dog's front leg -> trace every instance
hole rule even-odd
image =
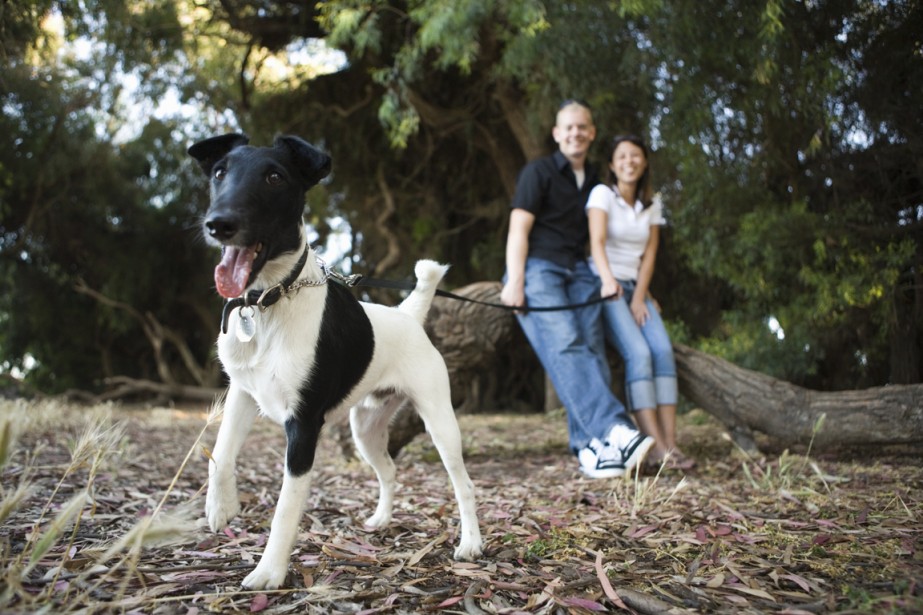
[[[209,483],[206,497],[205,512],[211,530],[217,531],[227,526],[229,521],[237,515],[240,509],[235,473],[236,459],[257,412],[257,405],[252,397],[232,384],[229,389],[224,405],[223,415],[215,445],[209,463]]]
[[[250,589],[275,589],[283,584],[287,574],[289,562],[306,499],[310,488],[310,472],[299,476],[294,476],[286,469],[279,498],[271,525],[270,534],[265,550],[256,568],[243,580],[243,586]]]
[[[312,423],[292,418],[286,422],[287,446],[285,474],[279,498],[271,525],[270,535],[262,557],[255,570],[244,579],[243,586],[252,589],[275,589],[284,583],[289,561],[310,487],[310,470],[313,465],[314,456],[323,419],[316,423]]]

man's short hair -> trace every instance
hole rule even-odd
[[[558,108],[558,112],[559,111],[569,106],[573,105],[577,105],[585,108],[590,111],[592,111],[592,108],[589,103],[582,99],[574,98],[569,98],[561,102]]]

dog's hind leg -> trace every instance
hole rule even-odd
[[[257,413],[257,405],[251,396],[232,384],[225,399],[222,417],[216,441],[209,463],[209,478],[205,508],[205,513],[211,530],[217,531],[227,526],[228,522],[238,514],[240,507],[235,475],[236,460],[241,447]]]
[[[462,449],[461,435],[451,402],[448,376],[444,369],[440,370],[433,369],[429,374],[419,374],[416,382],[423,383],[424,390],[411,393],[416,409],[422,418],[452,482],[459,509],[460,525],[460,541],[454,552],[455,560],[474,560],[482,553],[482,541],[477,518],[473,483],[470,479],[464,464]],[[441,356],[434,349],[438,362],[442,364]]]
[[[376,394],[368,395],[360,404],[350,409],[350,425],[357,450],[363,458],[375,470],[379,483],[379,498],[375,513],[364,522],[369,527],[383,527],[390,523],[392,516],[393,502],[396,485],[396,472],[394,463],[387,449],[388,441],[388,427],[391,418],[405,399],[399,395],[392,395],[379,405],[380,399]]]

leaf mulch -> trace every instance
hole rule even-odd
[[[346,459],[330,438],[319,449],[312,492],[292,559],[287,587],[277,591],[245,592],[239,585],[261,555],[281,479],[285,435],[274,424],[258,420],[241,456],[237,475],[243,511],[223,533],[210,533],[202,518],[208,451],[218,427],[207,420],[207,409],[81,407],[49,402],[0,401],[0,435],[2,470],[0,513],[0,612],[275,613],[742,613],[923,613],[923,470],[917,457],[855,457],[844,459],[780,452],[755,460],[738,451],[711,417],[697,410],[680,417],[680,444],[699,461],[696,470],[600,481],[583,478],[567,450],[564,414],[461,416],[468,470],[475,484],[486,554],[473,564],[451,559],[457,532],[456,508],[448,479],[427,436],[420,436],[398,456],[400,487],[392,525],[381,531],[366,531],[361,522],[374,511],[378,486],[370,469],[355,459]]]

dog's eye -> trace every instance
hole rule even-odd
[[[214,179],[218,181],[222,181],[226,177],[227,171],[224,167],[217,167],[214,172]]]
[[[266,180],[268,184],[273,185],[278,185],[282,183],[283,179],[282,175],[278,172],[272,171],[266,176]]]

